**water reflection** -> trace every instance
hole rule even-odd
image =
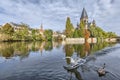
[[[70,79],[76,80],[74,79],[82,80],[89,80],[89,76],[90,77],[94,77],[92,75],[88,76],[88,78],[86,79],[83,78],[88,74],[95,73],[98,77],[99,75],[97,71],[101,66],[99,65],[97,66],[87,62],[89,62],[92,60],[96,61],[96,56],[100,56],[107,52],[105,51],[110,51],[115,49],[117,48],[109,48],[106,50],[100,50],[103,49],[106,47],[110,47],[115,45],[115,43],[98,43],[92,44],[85,42],[87,43],[81,44],[64,44],[61,42],[19,42],[9,43],[5,42],[7,43],[0,43],[0,60],[7,60],[11,59],[16,58],[16,57],[20,59],[20,60],[29,59],[24,62],[17,64],[17,62],[14,64],[16,64],[19,66],[15,69],[19,71],[11,75],[11,77],[16,78],[18,77],[12,77],[16,74],[17,73],[19,77],[19,75],[22,70],[23,72],[24,73],[27,69],[29,74],[29,71],[34,70],[32,71],[30,76],[33,75],[38,74],[40,75],[36,77],[41,77],[37,79],[37,80],[41,78],[42,77],[48,79],[50,78],[50,76],[54,74],[55,75],[65,78],[67,74],[71,74],[70,75],[69,79],[72,80]],[[71,62],[70,58],[65,58],[65,60],[62,59],[65,57],[73,57],[75,61],[76,58],[84,59],[86,60],[85,64],[75,68],[71,70],[69,70],[65,67],[63,67],[65,63],[65,65],[67,65],[71,64]],[[3,73],[1,72],[2,74],[6,72],[4,71],[10,67],[7,65],[15,66],[12,64],[7,63],[3,64],[0,64],[6,67],[6,69],[3,69]],[[31,53],[33,54],[37,53],[37,56],[34,57],[38,59],[36,59],[30,58],[29,57]],[[52,76],[51,79],[51,80],[55,80],[55,76]],[[41,56],[43,54],[47,54],[47,58],[46,56]],[[46,51],[50,53],[51,53],[51,55],[46,53]],[[100,55],[98,51],[102,51],[100,53]],[[39,53],[41,53],[40,56],[39,56],[38,57]],[[14,72],[14,71],[10,69],[12,73],[12,71]],[[5,77],[1,75],[0,75],[1,77]],[[104,63],[101,60],[102,64]],[[97,80],[99,79],[94,79],[94,78],[92,79]],[[46,76],[44,75],[48,75],[48,77]],[[57,54],[60,53],[62,54]],[[96,53],[97,51],[97,55]],[[41,60],[41,64],[40,62]],[[56,65],[57,63],[58,65]],[[62,70],[61,68],[62,66]],[[84,75],[85,73],[86,75]],[[109,75],[108,73],[107,75]],[[59,61],[59,64],[58,63]],[[106,68],[105,69],[106,71]],[[109,73],[109,70],[108,71]],[[93,71],[95,72],[92,72]],[[67,72],[69,73],[66,73]],[[44,74],[41,74],[42,73]]]
[[[92,54],[100,50],[105,48],[106,47],[114,46],[116,44],[112,43],[105,43],[107,42],[101,43],[91,44],[87,42],[83,44],[74,44],[76,45],[72,44],[74,45],[68,44],[64,46],[64,50],[66,54],[64,54],[68,57],[70,57],[74,56],[74,53],[76,53],[76,56],[80,58],[84,58],[90,55],[91,54]],[[70,60],[71,59],[67,58],[66,59],[67,64],[70,64]],[[93,59],[94,59],[94,58],[93,57]]]
[[[34,52],[39,51],[42,53],[43,50],[47,51],[51,51],[53,49],[52,42],[19,42],[9,43],[5,42],[7,43],[0,43],[0,56],[5,58],[8,59],[12,58],[13,57],[19,56],[21,60],[22,59],[27,58],[29,56],[30,52]]]
[[[30,52],[33,51],[33,52],[40,51],[42,53],[43,50],[47,51],[51,51],[54,47],[59,49],[62,45],[62,43],[60,42],[19,42],[9,43],[5,42],[7,43],[0,43],[0,56],[5,58],[8,59],[13,57],[18,56],[22,59],[26,58],[28,57]],[[73,53],[77,53],[77,56],[81,58],[84,58],[86,56],[104,48],[108,46],[112,46],[115,44],[103,43],[90,44],[86,42],[85,44],[78,44],[76,45],[66,44],[63,49],[64,49],[65,53],[66,53],[65,55],[70,57],[73,56]],[[70,60],[68,57],[66,60],[67,64],[71,63],[70,62]]]

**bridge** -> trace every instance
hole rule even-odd
[[[116,38],[116,41],[119,42],[120,42],[120,36],[118,36],[113,38]]]

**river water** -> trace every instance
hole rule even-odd
[[[63,44],[60,42],[19,42],[9,43],[5,42],[7,43],[0,43],[0,80],[120,80],[120,44],[118,43],[97,43],[91,44],[87,43],[81,44]],[[65,58],[66,56],[68,57],[84,59],[86,62],[75,69],[69,70],[64,67],[65,66],[70,64],[70,60],[69,58]],[[106,74],[102,76],[99,75],[97,71],[97,69],[98,69],[104,66],[105,63],[105,67],[104,69],[106,72]]]

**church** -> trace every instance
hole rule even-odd
[[[95,28],[96,24],[94,19],[90,24],[88,21],[88,16],[86,11],[85,8],[83,8],[82,13],[80,18],[80,22],[84,21],[82,22],[84,22],[84,27],[85,39],[87,39],[92,36],[90,30],[89,30],[91,25],[93,25]],[[75,29],[79,29],[80,27],[80,26],[77,22],[77,28]]]
[[[85,8],[83,8],[82,13],[80,19],[80,23],[77,23],[77,27],[75,28],[74,29],[73,33],[73,37],[66,37],[66,42],[70,43],[73,42],[73,44],[76,43],[86,43],[84,42],[92,43],[96,43],[97,42],[97,38],[93,36],[92,32],[91,31],[91,26],[96,27],[96,24],[94,19],[92,22],[88,22],[88,16],[86,11]],[[72,34],[72,31],[71,32]]]

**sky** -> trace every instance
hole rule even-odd
[[[31,26],[29,27],[36,28],[40,28],[40,25],[43,24],[43,27],[46,29],[52,29],[55,31],[62,31],[65,29],[65,25],[66,19],[68,16],[71,18],[71,21],[76,28],[77,21],[78,23],[80,20],[80,18],[83,7],[86,9],[89,18],[89,22],[90,22],[94,19],[96,22],[96,24],[106,31],[110,31],[115,32],[119,35],[120,35],[120,0],[0,0],[0,25],[2,25],[8,22],[20,23],[22,22],[27,24]]]

